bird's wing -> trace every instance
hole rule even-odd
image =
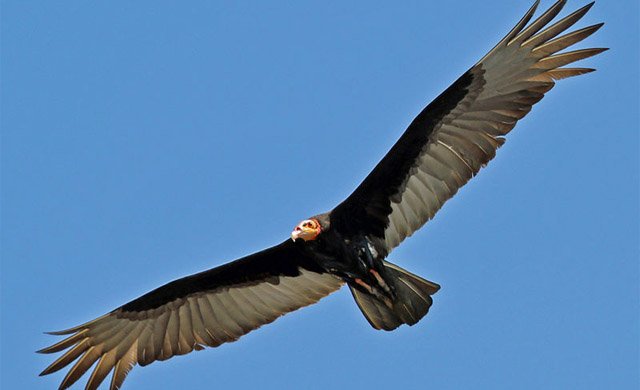
[[[537,6],[537,2],[508,34],[494,48],[431,103],[416,117],[398,141],[352,194],[331,212],[331,226],[349,234],[366,234],[379,237],[389,252],[433,217],[448,199],[494,157],[497,149],[504,143],[506,135],[554,85],[554,80],[584,74],[595,70],[586,68],[563,68],[568,64],[597,54],[605,50],[594,48],[558,53],[562,50],[584,39],[599,29],[602,24],[586,27],[557,37],[583,17],[593,4],[589,4],[553,24],[549,25],[565,4],[565,0],[557,2],[536,20],[529,23]]]
[[[136,299],[105,315],[87,323],[64,331],[51,333],[55,335],[69,335],[66,339],[38,352],[50,353],[69,350],[43,371],[41,375],[53,373],[75,362],[62,381],[61,389],[69,387],[97,362],[87,384],[87,389],[95,389],[113,369],[111,389],[119,388],[128,373],[135,364],[146,365],[158,360],[165,360],[175,356],[237,340],[241,336],[289,312],[314,303],[340,288],[344,282],[334,276],[326,273],[299,254],[292,242],[288,240],[282,244],[216,268],[171,282]]]

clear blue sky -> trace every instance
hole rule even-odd
[[[172,279],[206,269],[281,241],[302,218],[330,209],[353,190],[398,137],[419,110],[489,50],[519,19],[533,1],[447,2],[298,2],[225,4],[208,1],[170,2],[2,2],[2,273],[1,388],[52,389],[65,374],[36,377],[53,357],[33,353],[57,339],[41,332],[66,328],[96,317]],[[442,209],[434,220],[390,255],[393,262],[442,285],[430,314],[418,324],[389,333],[372,330],[345,289],[314,306],[286,316],[234,343],[134,369],[125,383],[125,389],[373,388],[612,389],[635,388],[639,380],[639,158],[638,1],[599,1],[578,27],[605,21],[605,27],[581,46],[609,47],[613,50],[582,63],[600,71],[561,82],[513,131],[495,160]],[[571,0],[563,15],[587,3]]]

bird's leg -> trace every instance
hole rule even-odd
[[[362,238],[356,242],[358,254],[358,258],[361,268],[367,273],[373,276],[372,282],[383,290],[384,293],[388,298],[395,299],[395,294],[393,290],[385,280],[385,278],[381,275],[383,268],[382,262],[373,255],[370,250],[369,243],[365,238]],[[371,279],[369,276],[367,279]]]
[[[379,289],[365,282],[359,278],[354,278],[353,281],[360,287],[370,294],[375,296],[382,301],[389,307],[393,307],[393,303],[391,297],[386,294],[382,294]]]
[[[379,273],[374,269],[370,269],[369,271],[374,277],[378,283],[388,294],[392,294],[391,288],[390,288]]]
[[[362,279],[358,278],[354,278],[353,281],[358,285],[365,289],[365,290],[371,294],[374,294],[374,290],[372,286],[363,281]]]

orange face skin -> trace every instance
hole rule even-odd
[[[322,230],[320,223],[316,219],[312,218],[303,221],[298,224],[291,233],[291,237],[294,242],[298,239],[301,239],[305,241],[310,241],[315,240]]]

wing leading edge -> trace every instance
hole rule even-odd
[[[79,326],[51,334],[69,337],[39,352],[50,353],[68,350],[40,374],[47,375],[74,363],[60,385],[60,390],[71,386],[97,362],[86,385],[86,389],[96,389],[109,373],[113,371],[110,389],[118,389],[135,364],[145,366],[157,360],[165,360],[175,356],[237,340],[241,336],[290,312],[314,303],[340,288],[343,282],[335,276],[325,273],[311,262],[305,260],[289,239],[282,244],[225,265],[171,282],[132,301],[99,318]]]
[[[497,150],[505,141],[505,137],[511,130],[554,85],[556,80],[592,72],[591,68],[563,67],[574,62],[600,53],[606,49],[594,48],[558,53],[596,32],[603,24],[597,24],[573,31],[558,37],[586,14],[593,2],[550,25],[567,1],[560,0],[530,24],[537,2],[518,23],[494,48],[431,103],[415,118],[397,142],[352,194],[333,211],[331,223],[342,231],[352,233],[362,233],[382,239],[388,253],[432,218],[445,202],[450,198],[495,156]]]

